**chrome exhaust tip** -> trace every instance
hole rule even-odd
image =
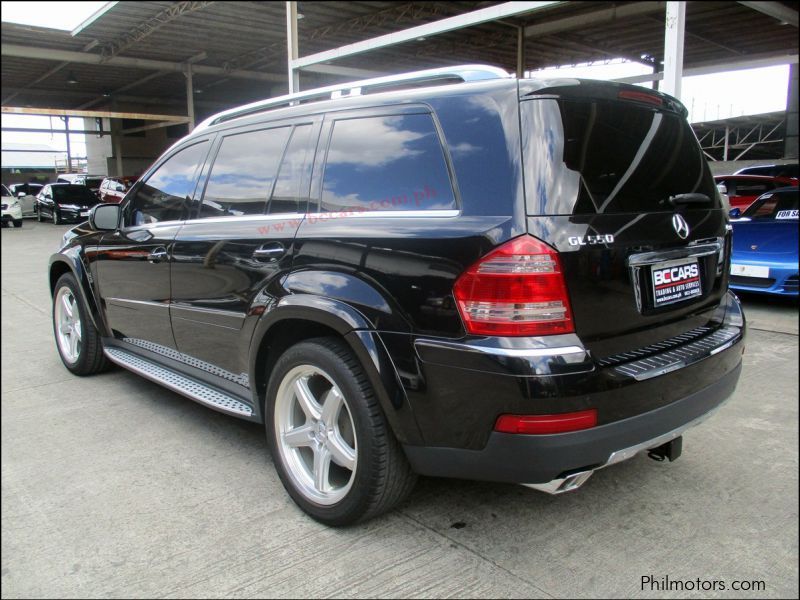
[[[575,490],[582,486],[593,474],[594,470],[588,470],[568,475],[568,476],[552,480],[550,482],[535,484],[521,484],[527,487],[553,495],[556,495]]]

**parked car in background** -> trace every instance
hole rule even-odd
[[[21,205],[19,199],[13,196],[10,190],[3,184],[0,191],[2,198],[0,201],[2,225],[4,227],[11,223],[16,227],[22,227],[23,222]]]
[[[84,185],[95,193],[97,193],[100,186],[105,177],[101,175],[73,174],[63,174],[58,176],[57,183],[67,183],[75,185]]]
[[[13,184],[8,187],[13,197],[18,198],[22,209],[23,216],[35,216],[35,199],[45,184],[34,183],[30,183],[23,183]]]
[[[798,186],[775,190],[762,195],[742,213],[736,209],[731,210],[733,233],[733,246],[731,264],[730,287],[736,290],[794,296],[798,296]]]
[[[100,202],[98,196],[86,186],[61,183],[45,185],[36,198],[36,210],[37,220],[41,222],[46,218],[50,218],[55,225],[68,221],[81,221],[86,219],[91,208]]]
[[[136,181],[137,177],[108,177],[103,180],[98,190],[101,201],[107,203],[120,203],[129,189]]]
[[[51,257],[49,269],[55,343],[66,370],[88,376],[114,362],[222,413],[264,424],[275,467],[291,498],[313,518],[341,526],[388,511],[410,492],[418,475],[521,483],[552,494],[578,489],[596,470],[646,451],[659,460],[679,458],[682,433],[731,396],[740,374],[746,324],[737,297],[728,291],[730,244],[729,220],[682,103],[666,94],[630,85],[584,80],[515,80],[499,69],[471,64],[343,85],[332,99],[330,88],[256,103],[210,117],[161,156],[118,204],[100,204]]]
[[[792,163],[790,164],[781,164],[761,165],[746,167],[738,170],[733,174],[740,175],[757,175],[777,177],[788,177],[798,180],[798,163]]]
[[[752,175],[716,175],[714,179],[721,193],[728,196],[731,209],[738,208],[743,211],[759,196],[769,191],[786,186],[797,185],[797,181],[787,177],[775,177]]]

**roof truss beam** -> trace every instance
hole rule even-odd
[[[310,55],[289,61],[290,69],[302,69],[308,66],[414,40],[420,37],[426,37],[512,16],[545,9],[561,4],[561,1],[544,1],[540,2],[509,2],[470,12],[384,35]]]
[[[784,23],[798,27],[798,11],[791,8],[779,2],[773,1],[740,1],[739,3],[752,9],[760,12],[776,19]]]
[[[178,121],[189,118],[182,115],[172,115],[145,113],[126,112],[114,111],[97,111],[65,109],[16,107],[1,106],[2,114],[17,114],[68,117],[130,119],[165,121]]]
[[[165,25],[177,19],[183,15],[200,10],[214,3],[213,1],[182,1],[174,4],[163,10],[125,34],[121,39],[103,46],[101,54],[104,63],[116,56],[126,49],[142,40]]]
[[[104,62],[101,55],[81,52],[3,43],[0,46],[0,54],[6,56],[53,61],[63,61],[81,64],[100,65],[100,64],[146,70],[177,72],[183,73],[185,69],[185,62],[175,62],[119,56],[115,56]],[[250,79],[278,83],[285,83],[285,75],[243,70],[226,71],[221,67],[217,67],[206,65],[194,65],[192,69],[195,74],[204,75],[221,75],[232,78]]]

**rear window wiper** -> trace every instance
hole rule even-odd
[[[708,204],[712,202],[711,198],[707,195],[703,193],[684,193],[671,196],[667,199],[668,203],[675,207],[679,205],[691,205]]]

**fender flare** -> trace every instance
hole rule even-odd
[[[86,268],[76,248],[70,248],[50,256],[48,271],[49,287],[52,298],[55,291],[55,287],[58,277],[53,278],[53,271],[58,270],[72,273],[79,285],[79,291],[84,304],[87,308],[93,324],[102,337],[110,337],[105,321],[102,317],[94,290],[92,277]]]
[[[280,299],[277,304],[262,316],[255,328],[251,341],[249,355],[249,375],[251,383],[257,381],[258,359],[258,350],[269,337],[270,330],[280,323],[290,319],[306,321],[323,325],[337,332],[347,343],[356,356],[372,386],[391,428],[400,442],[406,444],[422,444],[422,436],[396,370],[380,337],[362,314],[352,307],[340,301],[309,294],[290,294]]]

